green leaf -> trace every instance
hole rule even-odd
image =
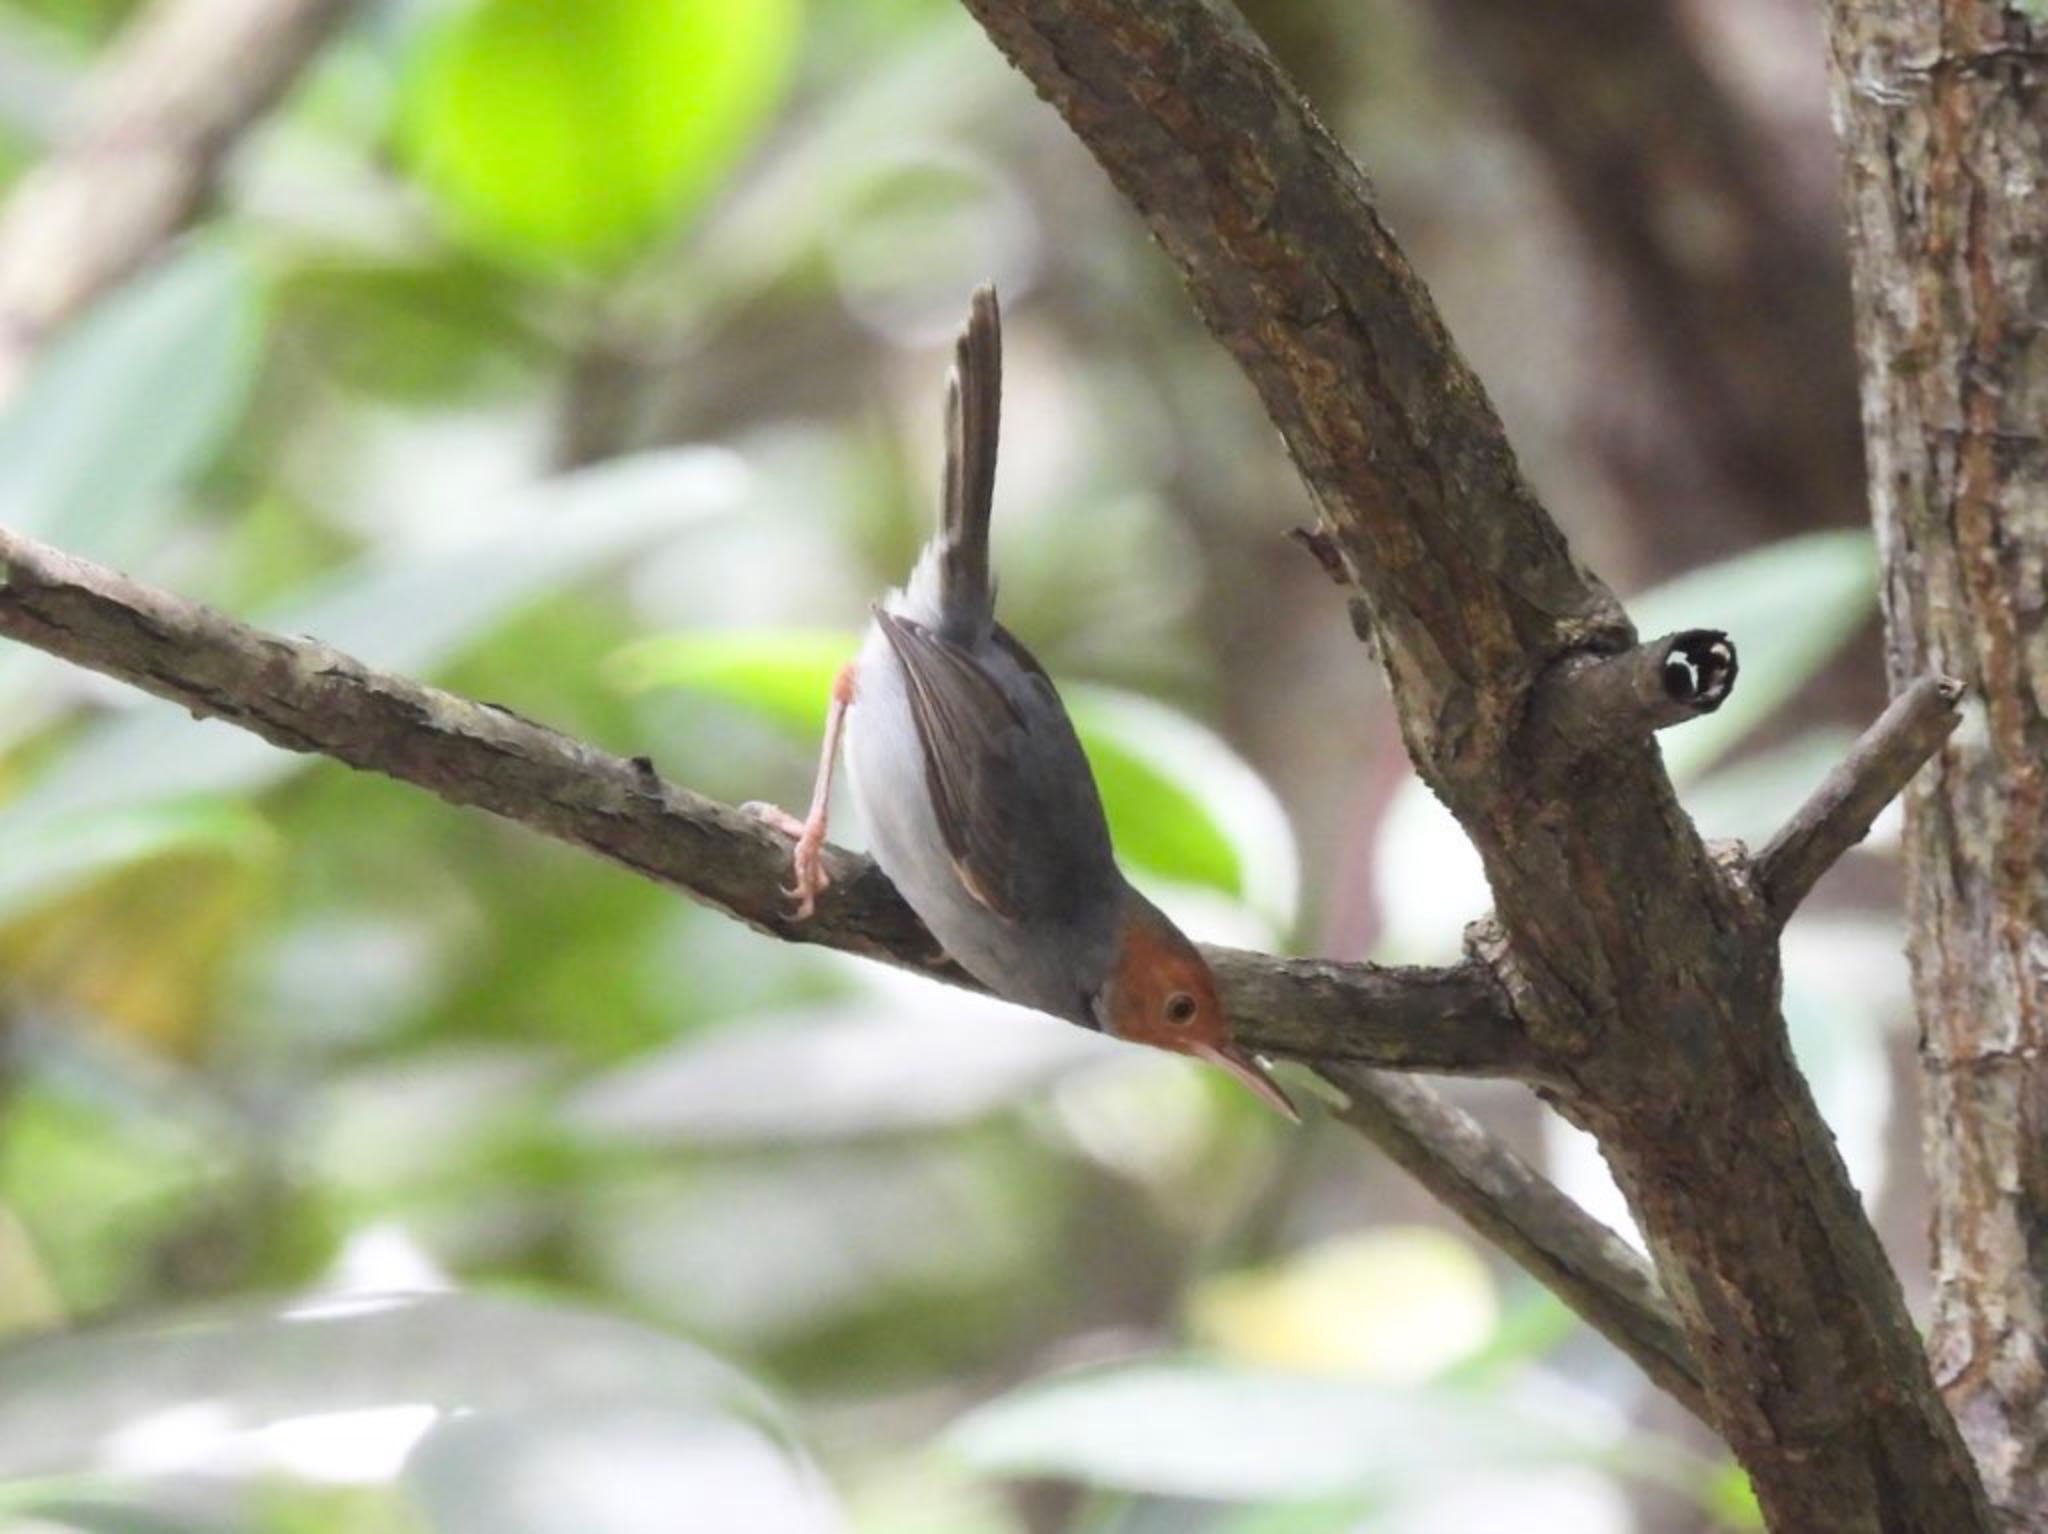
[[[680,1528],[769,1531],[773,1534],[844,1534],[845,1524],[822,1482],[806,1463],[747,1423],[706,1410],[599,1399],[529,1409],[514,1416],[466,1415],[443,1421],[424,1439],[406,1464],[403,1480],[439,1534],[561,1534],[566,1524],[582,1534],[672,1534]]]
[[[1730,1462],[1718,1467],[1705,1481],[1700,1498],[1704,1508],[1723,1528],[1742,1531],[1761,1530],[1766,1527],[1750,1480],[1738,1464]]]
[[[1133,1492],[1234,1501],[1304,1501],[1421,1483],[1486,1467],[1601,1462],[1607,1453],[1603,1438],[1566,1420],[1514,1408],[1495,1395],[1383,1388],[1337,1377],[1272,1373],[1168,1358],[1087,1369],[1027,1387],[967,1414],[946,1436],[950,1447],[984,1472],[1018,1476],[1049,1475]]]
[[[1646,593],[1629,604],[1639,632],[1646,638],[1692,627],[1726,630],[1737,646],[1741,671],[1733,694],[1718,712],[1660,735],[1668,771],[1681,784],[1696,778],[1818,675],[1871,614],[1876,602],[1877,564],[1870,533],[1849,529],[1784,540],[1688,574]]]
[[[1006,87],[1001,59],[965,17],[949,11],[949,19],[884,52],[873,65],[824,82],[828,93],[809,103],[803,116],[693,234],[686,257],[688,279],[664,294],[664,306],[673,316],[701,318],[709,311],[742,303],[783,281],[805,261],[826,258],[850,217],[897,162],[878,155],[877,146],[947,142],[980,119]]]
[[[830,689],[838,670],[857,654],[861,637],[843,630],[697,630],[651,637],[622,648],[607,661],[607,675],[614,684],[629,693],[673,686],[740,705],[800,741],[815,740],[821,730]]]
[[[321,369],[348,387],[416,408],[527,382],[521,371],[547,360],[548,352],[521,306],[523,286],[500,266],[446,252],[391,254],[320,249],[303,256],[280,274],[274,285],[275,328],[282,346],[301,347],[320,360]]]
[[[745,148],[781,97],[801,28],[800,0],[576,0],[473,0],[428,39],[409,83],[407,143],[422,180],[459,228],[492,250],[542,264],[608,265],[630,256],[700,203]]]
[[[217,244],[197,242],[124,287],[89,313],[35,368],[0,421],[0,525],[56,544],[66,552],[129,567],[167,530],[183,491],[209,462],[241,414],[260,355],[261,307],[254,278],[241,258]],[[0,745],[38,725],[43,710],[26,706],[41,659],[12,646],[0,654]]]
[[[0,1477],[70,1474],[101,1461],[111,1438],[203,1402],[207,1412],[186,1437],[196,1453],[202,1440],[246,1434],[277,1423],[348,1414],[412,1412],[421,1431],[446,1412],[464,1412],[500,1418],[582,1402],[637,1403],[650,1409],[710,1411],[762,1427],[780,1446],[789,1443],[777,1406],[754,1383],[708,1352],[650,1328],[571,1308],[451,1293],[312,1298],[288,1306],[243,1302],[79,1333],[44,1336],[0,1348],[0,1377],[34,1385],[0,1394]]]
[[[1284,813],[1263,781],[1212,732],[1178,712],[1135,694],[1071,684],[1061,690],[1095,773],[1119,855],[1133,868],[1167,881],[1210,888],[1238,897],[1283,929],[1292,919],[1298,878],[1292,834]],[[817,739],[832,677],[858,649],[858,638],[837,630],[714,630],[656,636],[619,650],[608,668],[615,683],[629,690],[677,686],[748,709],[807,745]]]
[[[1283,809],[1259,775],[1212,732],[1184,714],[1141,695],[1090,685],[1073,685],[1062,693],[1093,766],[1120,856],[1136,868],[1170,881],[1208,886],[1237,896],[1281,931],[1292,925],[1298,893],[1298,867],[1292,831]]]
[[[172,854],[204,852],[247,860],[273,851],[277,840],[265,820],[247,806],[200,798],[95,809],[10,823],[6,859],[0,863],[0,922],[10,920],[112,869],[144,859]]]
[[[255,282],[243,260],[219,244],[195,243],[100,304],[36,368],[0,424],[0,523],[89,558],[120,562],[134,554],[148,534],[160,530],[179,490],[206,464],[241,413],[260,352],[261,313]]]
[[[690,449],[647,453],[559,476],[510,499],[484,533],[432,551],[372,554],[256,619],[265,628],[317,637],[374,665],[414,674],[428,672],[522,603],[572,582],[603,562],[673,535],[693,519],[735,508],[748,489],[744,463],[723,451]],[[34,788],[0,815],[0,844],[12,848],[45,823],[65,824],[87,811],[117,810],[195,796],[253,792],[316,760],[276,749],[252,734],[215,721],[196,721],[168,705],[150,702],[87,731],[49,762]],[[133,853],[143,855],[149,844],[138,838]],[[113,866],[111,851],[95,866]]]
[[[1216,1527],[1216,1534],[1357,1534],[1373,1526],[1369,1521],[1377,1505],[1375,1500],[1352,1493],[1305,1501],[1245,1508]]]

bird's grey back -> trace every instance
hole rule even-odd
[[[1078,1021],[1095,1023],[1086,998],[1106,981],[1114,956],[1125,886],[1115,865],[1101,803],[1082,748],[1049,678],[1022,645],[995,623],[989,544],[1001,393],[1000,313],[994,293],[985,287],[975,293],[949,381],[941,523],[903,590],[891,594],[863,649],[847,738],[848,771],[879,863],[955,960],[999,994]]]
[[[1048,681],[999,628],[977,658],[1016,704],[1020,719],[1000,743],[1005,760],[989,778],[1001,802],[970,805],[968,814],[999,814],[1012,833],[990,889],[971,889],[950,849],[930,795],[922,790],[927,769],[903,663],[876,627],[861,654],[857,705],[849,715],[846,744],[850,784],[877,861],[951,957],[1000,995],[1083,1023],[1097,1022],[1086,1001],[1110,977],[1125,885],[1115,864],[1100,800],[1077,737]]]

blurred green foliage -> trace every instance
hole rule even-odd
[[[502,253],[533,262],[614,265],[628,259],[710,193],[773,108],[787,77],[799,29],[798,0],[751,0],[742,6],[706,0],[475,0],[455,8],[422,48],[408,84],[406,145],[423,181],[463,230]]]
[[[1224,1081],[1046,1021],[751,932],[629,875],[490,820],[186,716],[16,647],[0,667],[0,1328],[0,1527],[238,1531],[665,1530],[693,1506],[707,1527],[910,1534],[1275,1534],[1450,1526],[1449,1493],[1591,1534],[1655,1496],[1721,1528],[1755,1526],[1739,1480],[1712,1449],[1643,1422],[1641,1383],[1551,1300],[1413,1203],[1351,1143],[1281,1130]],[[1012,320],[998,545],[1005,619],[1062,678],[1127,861],[1205,938],[1335,952],[1352,940],[1331,916],[1354,867],[1382,885],[1381,949],[1443,954],[1484,904],[1440,826],[1402,840],[1413,789],[1380,780],[1342,612],[1277,534],[1306,513],[1270,430],[1125,213],[954,6],[934,1],[390,0],[367,8],[245,151],[206,223],[60,338],[0,418],[0,520],[233,612],[551,723],[728,800],[803,794],[828,678],[930,525],[945,341],[973,282],[1001,280]],[[1649,600],[1646,629],[1719,622],[1744,645],[1743,686],[1720,719],[1666,740],[1700,815],[1768,824],[1817,778],[1835,737],[1765,717],[1806,687],[1870,606],[1868,543],[1831,536],[1756,551]],[[1865,1093],[1885,993],[1787,977],[1817,1074]],[[0,0],[0,43],[84,77],[129,7]]]

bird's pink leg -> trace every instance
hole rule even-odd
[[[793,883],[784,891],[796,901],[794,914],[798,920],[812,916],[816,898],[831,882],[822,862],[822,849],[826,836],[831,786],[845,713],[854,700],[856,665],[850,662],[841,669],[833,682],[818,770],[807,816],[801,821],[776,806],[753,801],[742,808],[797,839],[792,861]]]

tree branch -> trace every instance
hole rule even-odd
[[[1829,0],[1827,12],[1847,213],[1852,234],[1863,400],[1887,621],[1888,672],[1895,689],[1928,672],[1962,679],[1974,700],[1970,723],[1908,792],[1904,837],[1911,964],[1923,1070],[1921,1111],[1932,1207],[1930,1348],[1941,1384],[2011,1530],[2048,1530],[2048,965],[2048,649],[2043,645],[2042,570],[2048,567],[2048,344],[2048,288],[2041,279],[2048,236],[2048,16],[2040,6],[1983,0]]]
[[[1821,876],[1867,835],[1878,813],[1892,800],[1939,749],[1958,724],[1962,683],[1947,677],[1922,677],[1899,695],[1754,861],[1755,877],[1774,918],[1781,923],[1788,920]]]
[[[135,271],[201,205],[230,149],[284,90],[351,5],[351,0],[159,0],[137,18],[87,81],[76,118],[51,156],[19,182],[0,217],[0,398],[9,393],[42,341],[97,296]]]
[[[1771,1526],[1788,1534],[1971,1534],[1991,1527],[1981,1485],[1937,1392],[1897,1282],[1795,1062],[1779,1005],[1778,928],[1748,883],[1716,862],[1679,806],[1648,731],[1623,730],[1597,753],[1526,726],[1539,684],[1570,656],[1627,651],[1635,637],[1613,596],[1577,563],[1521,476],[1498,419],[1372,204],[1367,181],[1225,0],[962,0],[1084,142],[1178,266],[1207,325],[1244,368],[1309,486],[1363,599],[1411,758],[1478,847],[1495,899],[1503,979],[1542,1062],[1559,1075],[1558,1106],[1596,1135],[1646,1237],[1698,1363],[1709,1414],[1744,1464]]]
[[[660,780],[649,762],[619,759],[509,712],[373,670],[317,641],[266,633],[0,528],[0,632],[297,751],[315,752],[428,789],[452,803],[487,810],[687,893],[774,937],[835,948],[971,988],[870,860],[829,848],[833,882],[810,921],[792,922],[781,886],[788,873],[789,841],[743,812]],[[1239,1035],[1254,1049],[1313,1063],[1348,1099],[1338,1117],[1369,1137],[1462,1216],[1528,1266],[1680,1400],[1697,1404],[1697,1376],[1654,1279],[1630,1250],[1467,1116],[1387,1070],[1504,1075],[1534,1071],[1531,1049],[1482,957],[1440,970],[1287,958],[1207,947]]]
[[[1531,708],[1533,726],[1548,735],[1541,754],[1567,765],[1578,758],[1714,712],[1731,693],[1738,673],[1737,654],[1727,635],[1716,630],[1687,630],[1613,654],[1584,654],[1568,657],[1541,683]]]
[[[316,641],[267,633],[0,528],[0,632],[251,732],[287,750],[318,753],[431,790],[448,801],[490,811],[687,893],[777,938],[831,947],[971,987],[870,860],[833,848],[828,857],[834,881],[810,920],[794,921],[781,888],[788,875],[789,841],[741,811],[661,780],[650,764],[619,759],[514,714],[381,672]],[[1256,1050],[1317,1062],[1336,1061],[1445,1073],[1513,1075],[1533,1068],[1533,1056],[1503,996],[1477,960],[1440,970],[1391,968],[1210,949],[1224,997],[1243,1040]]]
[[[316,752],[429,789],[452,803],[488,810],[680,890],[780,939],[820,944],[970,987],[870,860],[829,848],[834,881],[810,921],[792,922],[781,886],[788,869],[789,841],[742,812],[662,781],[648,762],[621,760],[509,712],[375,671],[319,642],[266,633],[0,528],[0,632],[297,751]],[[1697,1403],[1697,1376],[1653,1278],[1628,1249],[1473,1121],[1420,1086],[1403,1086],[1387,1069],[1480,1074],[1530,1074],[1535,1058],[1482,956],[1439,970],[1275,957],[1212,946],[1206,950],[1240,1035],[1252,1048],[1313,1063],[1348,1098],[1339,1117],[1372,1139],[1448,1204],[1523,1262],[1683,1401]]]
[[[1324,1066],[1320,1072],[1348,1099],[1336,1116],[1366,1136],[1481,1235],[1527,1269],[1644,1370],[1653,1381],[1699,1416],[1708,1415],[1703,1386],[1677,1315],[1649,1266],[1624,1240],[1587,1213],[1471,1117],[1422,1084],[1364,1067]]]

